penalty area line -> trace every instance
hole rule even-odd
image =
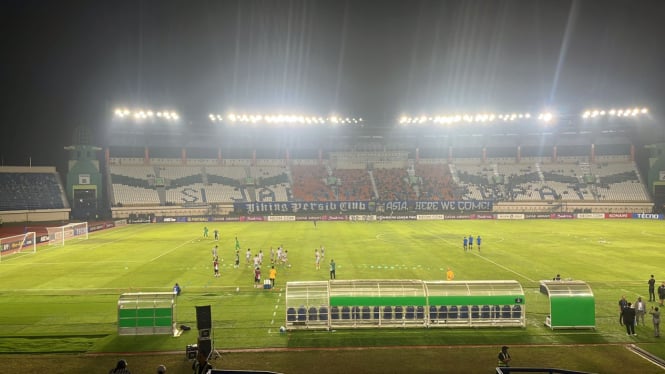
[[[148,261],[148,262],[152,262],[176,250],[188,244],[192,243],[197,239],[192,239],[187,241],[186,241],[159,255],[155,257]]]

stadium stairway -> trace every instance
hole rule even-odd
[[[257,201],[256,195],[257,197],[255,186],[249,185],[246,188],[247,193],[250,200],[250,201],[255,202]]]
[[[379,195],[378,190],[376,186],[376,182],[372,170],[368,170],[368,172],[371,184],[374,197],[378,199],[379,197]]]
[[[156,187],[156,191],[158,195],[160,203],[161,207],[162,206],[166,205],[166,200],[167,202],[166,195],[166,190],[164,186],[159,186],[161,187]]]
[[[201,168],[202,182],[204,185],[208,185],[209,184],[208,179],[208,175],[205,166],[202,166]]]

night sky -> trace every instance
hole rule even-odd
[[[299,112],[324,116],[333,112],[362,118],[376,126],[393,126],[400,114],[440,113],[454,111],[534,111],[551,108],[563,113],[592,105],[605,106],[646,105],[655,113],[665,112],[665,1],[534,1],[345,1],[341,0],[319,1],[53,1],[5,0],[0,3],[0,84],[2,95],[0,151],[3,165],[55,165],[68,157],[62,147],[72,144],[72,129],[81,125],[98,132],[109,124],[113,108],[119,105],[176,109],[187,126],[204,125],[209,112]]]

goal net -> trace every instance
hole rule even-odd
[[[47,227],[46,229],[48,233],[49,238],[48,245],[64,245],[66,241],[74,238],[79,239],[88,239],[88,226],[87,222],[82,222],[80,223],[73,223],[62,226],[54,227]]]
[[[24,234],[7,237],[0,238],[0,261],[10,255],[18,253],[32,253],[36,252],[36,236],[35,232],[28,232]]]

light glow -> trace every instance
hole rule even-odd
[[[115,119],[125,121],[130,120],[137,123],[149,121],[153,122],[160,121],[178,121],[180,118],[179,114],[175,111],[171,110],[167,111],[155,111],[151,109],[137,108],[133,109],[123,108],[115,108],[113,112]]]
[[[319,125],[347,125],[358,124],[364,121],[362,118],[349,117],[337,115],[332,115],[328,117],[314,116],[294,113],[290,114],[277,113],[273,114],[247,113],[234,113],[232,112],[225,115],[213,113],[208,113],[208,118],[212,123],[222,122],[226,122],[232,125],[263,125],[301,127]]]
[[[649,113],[648,108],[644,107],[634,107],[632,108],[623,108],[615,109],[617,108],[605,109],[588,109],[583,112],[581,116],[584,119],[599,119],[605,117],[638,117],[641,115],[645,115]]]

